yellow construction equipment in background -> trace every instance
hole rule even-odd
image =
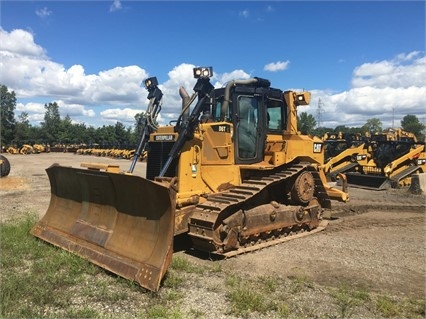
[[[340,173],[341,174],[350,171],[358,165],[357,160],[357,155],[365,151],[366,145],[366,140],[357,134],[343,134],[340,132],[337,134],[327,134],[323,137],[325,150],[325,153],[323,169],[326,175],[328,181],[336,181]]]
[[[357,153],[357,164],[351,172],[346,172],[348,184],[353,187],[359,187],[380,190],[410,185],[411,181],[411,176],[416,173],[422,173],[426,172],[426,161],[422,160],[426,157],[424,142],[418,142],[413,133],[406,132],[401,129],[387,129],[381,134],[371,135],[363,152]]]

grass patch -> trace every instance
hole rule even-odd
[[[346,318],[350,317],[354,314],[357,307],[370,300],[369,294],[365,291],[360,291],[351,289],[349,285],[344,282],[338,289],[331,292],[331,296],[335,299],[335,303],[337,304],[340,314],[340,318]]]
[[[185,257],[179,256],[174,256],[172,260],[170,268],[176,271],[181,272],[192,273],[201,274],[205,273],[205,268],[194,264],[189,261]]]
[[[225,282],[228,289],[227,294],[227,298],[230,302],[231,306],[230,314],[237,316],[247,317],[251,312],[256,312],[260,314],[264,314],[268,312],[277,312],[282,315],[288,313],[288,309],[286,305],[282,305],[271,299],[271,292],[275,290],[278,285],[277,281],[275,279],[267,277],[263,277],[257,280],[246,279],[246,280],[238,276],[231,275],[227,277]]]
[[[400,314],[399,308],[396,302],[395,302],[390,298],[386,296],[379,296],[376,303],[376,307],[379,312],[386,318],[399,316]]]
[[[196,294],[202,294],[207,291],[218,298],[220,306],[218,317],[232,316],[242,318],[246,317],[297,318],[354,318],[358,312],[370,317],[393,318],[425,318],[425,310],[426,304],[424,300],[383,295],[355,289],[343,283],[338,289],[320,287],[309,277],[302,275],[284,279],[271,276],[246,276],[238,269],[223,269],[220,262],[200,265],[192,262],[184,256],[174,256],[159,291],[155,293],[142,288],[136,283],[110,273],[81,258],[38,239],[28,233],[37,221],[36,214],[30,214],[19,220],[0,224],[0,265],[1,269],[0,310],[0,318],[198,318],[207,315],[198,306],[189,304]],[[326,301],[327,307],[319,308],[321,298]],[[318,296],[318,302],[312,299],[312,295]],[[184,308],[181,303],[190,305]]]
[[[279,285],[277,278],[268,276],[263,276],[258,279],[261,289],[265,291],[265,293],[273,293],[278,289]]]
[[[67,310],[66,315],[67,318],[99,318],[99,313],[95,310],[88,306],[85,306],[80,309],[76,309],[72,308]]]
[[[170,306],[159,304],[158,304],[151,306],[146,312],[146,316],[144,315],[140,317],[143,318],[155,318],[174,319],[178,319],[185,318],[181,312],[177,309],[173,308],[168,307]]]
[[[32,236],[29,232],[36,222],[38,217],[34,214],[29,214],[22,219],[1,224],[0,241],[1,289],[0,293],[1,303],[1,318],[41,318],[48,317],[55,313],[57,317],[82,317],[86,318],[99,317],[97,312],[84,305],[77,308],[72,304],[78,296],[86,292],[85,298],[96,301],[115,302],[119,300],[126,300],[128,297],[127,293],[117,290],[108,288],[108,284],[88,285],[76,292],[76,287],[85,283],[88,279],[95,280],[97,274],[104,273],[100,268],[85,260],[62,249],[57,248]],[[121,285],[118,279],[116,284]]]
[[[185,279],[181,276],[174,272],[170,271],[168,271],[165,276],[162,282],[162,284],[164,287],[176,289],[180,287],[185,283]]]
[[[244,316],[250,313],[255,311],[261,313],[265,313],[268,309],[268,304],[263,294],[255,290],[250,287],[237,287],[230,290],[228,294],[228,297],[232,305],[232,314]]]
[[[292,281],[290,287],[290,292],[294,294],[302,293],[308,289],[313,288],[313,284],[311,279],[304,275],[297,275],[299,276],[289,277]]]

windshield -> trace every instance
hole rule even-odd
[[[283,113],[282,111],[283,107],[283,102],[280,100],[272,99],[268,99],[267,102],[267,126],[269,131],[280,131],[284,130],[284,126]]]

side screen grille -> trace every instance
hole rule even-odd
[[[175,142],[149,142],[148,147],[147,167],[146,174],[146,178],[153,181],[155,177],[159,175],[163,166],[166,162],[168,158],[169,153],[173,146]],[[165,177],[173,177],[177,175],[177,171],[176,168],[178,160],[174,159],[166,172]]]

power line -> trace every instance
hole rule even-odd
[[[392,111],[392,128],[394,128],[394,121],[395,109],[393,106]]]
[[[320,98],[319,97],[318,102],[316,115],[317,127],[317,128],[321,127],[321,123],[323,110],[323,104]]]

